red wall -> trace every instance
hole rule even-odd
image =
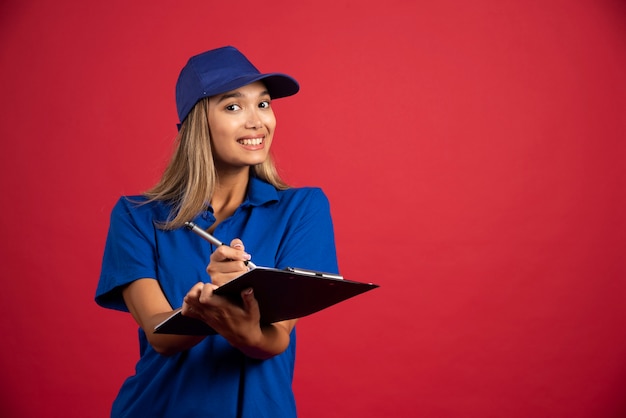
[[[274,150],[283,174],[294,185],[322,185],[332,201],[341,271],[349,279],[377,282],[382,288],[300,321],[295,386],[301,417],[520,417],[622,417],[626,415],[626,171],[626,5],[619,0],[477,1],[358,1],[336,0],[256,2],[150,1],[5,0],[0,7],[1,177],[1,273],[0,414],[6,417],[104,417],[123,379],[132,372],[137,356],[135,325],[128,315],[100,309],[93,301],[110,209],[118,195],[141,192],[156,181],[169,155],[175,133],[174,81],[189,55],[230,43],[244,51],[263,70],[287,71],[302,82],[301,94],[275,103],[279,124]]]

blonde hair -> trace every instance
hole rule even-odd
[[[157,201],[167,201],[172,207],[169,218],[159,226],[167,230],[179,228],[205,210],[210,202],[218,179],[213,157],[208,119],[209,98],[201,100],[196,104],[182,123],[176,139],[176,146],[170,161],[158,183],[143,194],[148,198],[147,203]],[[252,174],[281,190],[290,188],[279,176],[270,153],[263,163],[252,166]]]

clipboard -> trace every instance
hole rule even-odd
[[[339,275],[310,270],[291,268],[283,270],[264,267],[256,267],[240,276],[216,289],[214,293],[228,298],[235,303],[242,303],[240,293],[247,288],[253,288],[255,297],[259,304],[262,325],[280,321],[304,317],[324,309],[358,295],[379,287],[375,284],[346,280]],[[205,323],[197,319],[183,316],[180,309],[155,327],[154,332],[161,334],[196,335],[209,335],[217,333]]]

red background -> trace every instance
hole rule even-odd
[[[98,308],[93,301],[110,210],[118,195],[142,192],[158,179],[172,148],[176,119],[173,92],[177,73],[190,55],[229,43],[238,47],[263,70],[289,72],[303,84],[299,95],[275,102],[279,124],[274,150],[282,173],[292,185],[321,185],[331,199],[341,271],[349,279],[378,282],[381,288],[300,321],[295,389],[301,417],[626,417],[626,173],[626,3],[606,0],[457,1],[389,0],[385,2],[338,0],[256,2],[162,1],[4,0],[0,7],[2,215],[0,219],[2,269],[0,367],[0,414],[5,417],[105,417],[122,380],[132,372],[138,353],[134,321],[127,315]]]

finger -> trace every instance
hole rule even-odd
[[[185,296],[183,300],[186,302],[190,302],[198,299],[204,286],[204,283],[200,282],[198,282],[191,288]]]
[[[194,311],[192,306],[188,303],[187,302],[183,302],[183,306],[182,307],[181,312],[183,316],[195,317],[196,315]]]
[[[219,262],[230,261],[233,256],[237,254],[237,250],[231,247],[224,245],[220,245],[222,246],[217,247],[215,251],[211,254],[210,259],[212,261]]]
[[[240,239],[236,238],[232,240],[229,246],[238,250],[244,251],[245,249],[245,248],[242,241]]]
[[[236,238],[231,241],[231,242],[230,246],[234,248],[245,252],[243,254],[242,254],[244,265],[247,269],[248,263],[251,259],[252,258],[250,254],[246,253],[245,248],[242,241],[240,239]]]
[[[240,244],[236,243],[236,245],[241,245],[241,248],[236,248],[229,246],[223,245],[219,247],[212,253],[210,257],[211,261],[219,262],[238,261],[246,261],[251,259],[251,256],[244,251],[243,247],[243,243]],[[241,242],[240,240],[237,241]]]
[[[213,297],[213,291],[219,287],[211,283],[206,283],[203,287],[199,296],[198,301],[201,304],[211,304],[211,301]]]
[[[252,288],[248,288],[241,292],[241,296],[243,301],[243,306],[245,311],[250,313],[251,312],[258,311],[258,302],[254,296],[254,292]]]
[[[199,303],[198,301],[205,283],[199,282],[192,287],[184,297],[183,300],[182,310],[182,314],[186,316],[194,316],[193,307],[194,305],[198,305]]]
[[[206,273],[210,276],[213,283],[219,285],[224,283],[222,282],[215,282],[216,278],[223,276],[227,276],[230,280],[231,279],[247,271],[249,267],[246,267],[245,261],[225,261],[221,262],[211,262],[206,268]]]

